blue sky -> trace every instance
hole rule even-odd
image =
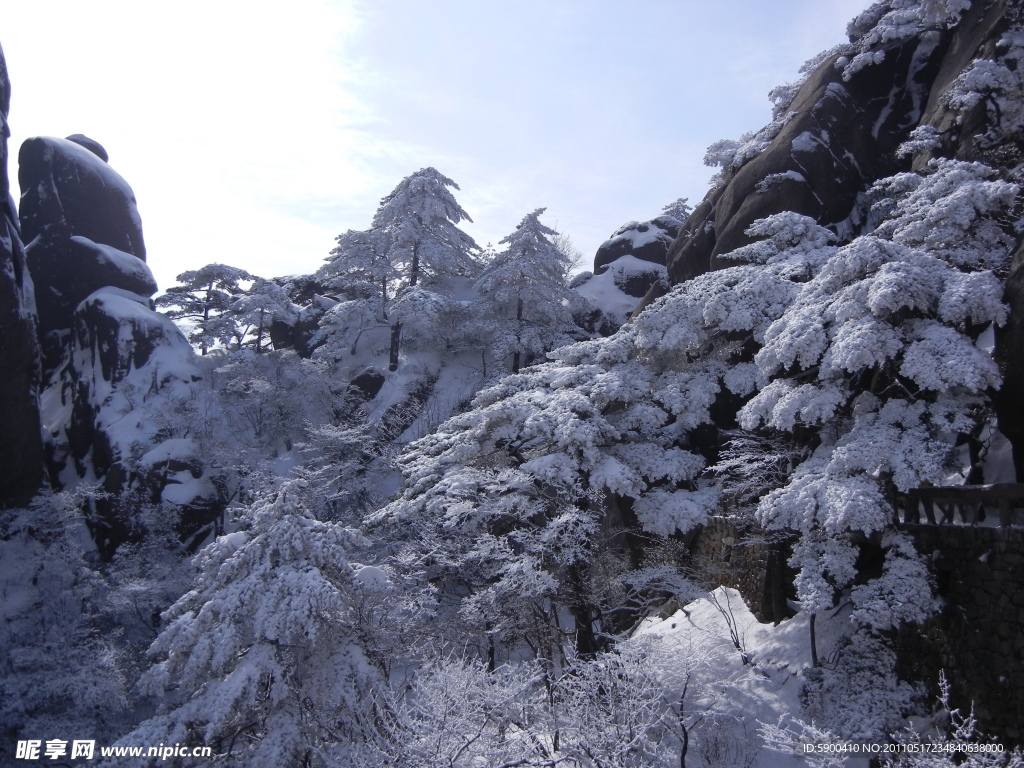
[[[868,0],[642,0],[629,4],[599,0],[375,0],[294,0],[290,3],[182,0],[170,5],[130,0],[50,0],[7,8],[1,37],[13,85],[11,153],[27,136],[84,133],[100,141],[138,196],[152,267],[163,287],[179,272],[219,260],[267,276],[315,271],[342,230],[367,227],[379,201],[403,176],[431,164],[461,185],[457,198],[475,221],[466,227],[481,245],[501,239],[532,209],[547,206],[545,221],[570,235],[589,261],[600,242],[627,220],[651,218],[676,197],[703,198],[712,171],[701,163],[708,144],[761,127],[771,115],[767,91],[794,78],[805,59],[844,40],[845,23],[869,4]]]

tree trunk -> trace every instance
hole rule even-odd
[[[517,302],[517,312],[516,316],[517,326],[516,331],[517,345],[513,357],[512,373],[518,373],[520,369],[522,360],[521,351],[521,335],[523,312],[523,301],[520,297]]]
[[[413,254],[410,269],[410,286],[413,287],[417,285],[420,265],[419,263],[418,244],[413,245]]]
[[[582,658],[591,658],[602,650],[602,644],[594,629],[594,624],[599,615],[586,593],[583,576],[578,566],[574,566],[569,569],[569,580],[573,593],[573,605],[569,606],[574,619],[576,632],[576,646],[577,654]]]
[[[576,629],[576,652],[579,657],[588,659],[592,658],[601,650],[593,626],[594,619],[588,605],[577,605],[570,608],[575,621]]]
[[[203,356],[207,355],[208,349],[207,334],[209,326],[209,311],[213,285],[212,281],[207,287],[206,301],[203,308],[202,338],[201,347],[201,353]]]
[[[817,668],[819,664],[816,641],[816,631],[815,627],[816,621],[816,613],[811,613],[809,620],[810,640],[810,647],[813,667]]]
[[[389,363],[389,371],[397,371],[401,336],[402,323],[396,322],[391,328],[390,356]]]
[[[264,333],[264,323],[265,309],[261,308],[260,310],[255,349],[256,353],[258,354],[262,352],[262,337]]]

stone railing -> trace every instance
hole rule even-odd
[[[1001,483],[988,485],[940,486],[927,486],[914,489],[897,497],[897,514],[903,513],[901,522],[955,525],[959,524],[975,526],[981,524],[989,526],[1008,527],[1014,523],[1014,509],[1024,510],[1024,483]],[[993,510],[998,517],[990,518]]]

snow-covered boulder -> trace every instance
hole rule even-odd
[[[601,275],[613,261],[624,256],[631,256],[637,259],[664,266],[668,250],[679,233],[682,223],[670,216],[664,215],[645,222],[629,222],[615,231],[612,236],[599,247],[594,259],[594,274]]]
[[[63,357],[41,399],[43,423],[54,481],[62,488],[82,482],[95,482],[111,497],[97,500],[92,530],[100,551],[108,555],[129,536],[134,522],[118,498],[129,486],[143,489],[146,502],[170,501],[182,508],[182,516],[194,516],[191,508],[209,509],[216,494],[199,457],[176,435],[174,414],[190,401],[192,384],[200,377],[194,351],[172,320],[150,308],[148,298],[117,288],[104,286],[78,305]]]
[[[664,266],[627,254],[606,265],[604,270],[574,284],[573,288],[590,302],[601,314],[594,322],[594,329],[603,335],[608,335],[625,323],[642,298],[653,285],[665,281],[666,271]]]
[[[594,273],[577,276],[569,286],[584,297],[595,309],[594,314],[583,321],[587,328],[603,335],[609,335],[623,324],[651,288],[666,283],[666,254],[684,225],[673,216],[663,215],[644,222],[629,222],[620,227],[599,247],[594,259]]]
[[[0,373],[0,421],[6,434],[0,444],[0,507],[24,503],[37,489],[43,477],[43,457],[38,413],[39,353],[36,332],[36,313],[32,287],[7,173],[7,117],[10,99],[10,86],[3,54],[0,50]]]
[[[148,297],[157,292],[157,284],[147,264],[133,255],[107,245],[96,243],[88,238],[78,235],[59,240],[48,240],[30,248],[31,268],[38,281],[37,300],[41,332],[46,333],[71,327],[73,315],[81,302],[98,289],[110,286]]]

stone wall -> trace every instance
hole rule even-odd
[[[953,705],[965,712],[973,706],[981,728],[1019,745],[1024,739],[1024,529],[926,525],[906,525],[920,552],[930,558],[938,590],[944,602],[941,612],[923,627],[907,627],[899,634],[899,653],[902,675],[908,679],[921,679],[935,688],[937,669],[944,669],[953,687]]]
[[[997,736],[1008,745],[1024,744],[1024,529],[921,524],[902,527],[914,537],[918,550],[930,560],[942,606],[940,613],[923,626],[906,626],[897,634],[899,673],[904,679],[924,682],[933,696],[938,694],[938,670],[944,670],[952,686],[952,705],[967,713],[973,706],[981,731]],[[711,518],[707,524],[688,536],[688,566],[696,576],[711,585],[721,584],[738,589],[759,620],[777,622],[791,615],[785,599],[792,596],[793,572],[786,563],[790,553],[788,542],[767,539],[741,527],[730,518]]]

